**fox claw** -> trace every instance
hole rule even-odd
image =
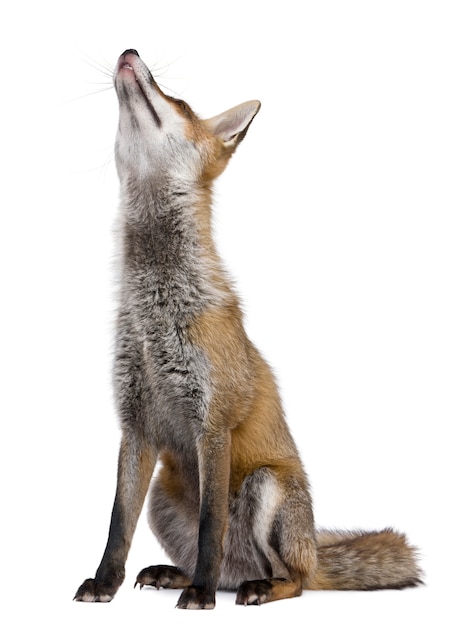
[[[140,584],[140,591],[146,585],[154,588],[158,590],[161,588],[182,589],[188,586],[191,582],[177,567],[160,565],[144,568],[138,575],[135,585]]]

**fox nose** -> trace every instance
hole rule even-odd
[[[138,52],[134,49],[126,49],[122,55],[123,56],[124,56],[128,54],[133,54],[139,57],[139,56]]]

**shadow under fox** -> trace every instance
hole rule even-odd
[[[126,50],[118,61],[113,79],[121,108],[115,154],[121,189],[121,281],[114,370],[115,396],[122,429],[117,488],[106,549],[95,577],[84,581],[74,599],[82,601],[111,601],[123,580],[125,563],[141,508],[150,487],[149,521],[152,530],[175,565],[148,566],[136,577],[139,584],[183,589],[177,606],[181,608],[214,608],[216,588],[237,590],[237,604],[256,604],[299,595],[303,589],[357,589],[400,588],[421,582],[415,552],[402,535],[388,529],[380,532],[320,532],[315,529],[308,481],[284,416],[272,371],[245,334],[239,303],[223,269],[211,235],[211,188],[213,180],[223,171],[259,109],[259,101],[247,102],[208,120],[200,120],[185,102],[164,95],[135,50]],[[153,471],[158,460],[162,467],[150,488]]]

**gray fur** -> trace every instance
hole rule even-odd
[[[158,448],[167,444],[182,447],[190,443],[191,419],[205,420],[210,399],[209,368],[205,355],[187,340],[187,327],[198,313],[206,307],[215,296],[204,283],[199,250],[195,235],[194,223],[188,219],[190,200],[187,195],[181,197],[181,203],[175,193],[165,189],[161,197],[145,194],[143,206],[144,214],[142,224],[132,223],[139,196],[130,192],[131,185],[127,185],[121,203],[123,230],[123,271],[115,355],[114,382],[119,409],[125,428],[129,428],[134,412],[123,410],[127,403],[131,406],[134,388],[138,390],[137,401],[142,402],[143,426],[152,441]]]

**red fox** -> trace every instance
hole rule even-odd
[[[106,602],[112,600],[124,579],[125,563],[142,505],[150,488],[149,525],[174,564],[147,567],[139,573],[135,585],[182,589],[177,606],[186,609],[213,609],[217,589],[235,590],[237,604],[250,605],[299,596],[303,590],[404,588],[422,582],[415,551],[404,536],[389,529],[378,532],[324,532],[315,530],[309,483],[286,422],[272,371],[245,333],[239,302],[225,272],[213,242],[211,225],[212,183],[225,167],[260,109],[260,101],[248,101],[208,120],[201,120],[185,102],[164,94],[134,49],[122,53],[113,78],[121,110],[115,152],[121,191],[121,280],[114,367],[115,397],[122,430],[116,493],[106,548],[94,578],[85,580],[74,597],[80,601]],[[151,486],[152,473],[157,462],[162,466]]]

